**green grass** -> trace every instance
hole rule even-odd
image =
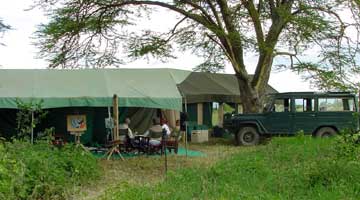
[[[13,142],[0,143],[0,199],[63,199],[68,199],[80,185],[85,184],[96,179],[100,176],[101,170],[97,160],[90,153],[82,151],[82,149],[69,144],[59,149],[45,142],[40,142],[37,144],[32,145],[27,142],[15,141]]]
[[[275,138],[267,145],[249,148],[249,151],[241,151],[222,161],[210,167],[200,167],[181,169],[169,173],[164,181],[151,185],[142,186],[130,184],[126,182],[121,183],[116,187],[108,190],[100,199],[220,199],[360,199],[360,164],[357,146],[345,144],[339,140],[319,140],[301,136],[291,138]]]

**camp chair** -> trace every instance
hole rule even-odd
[[[163,152],[162,146],[163,146],[161,141],[162,139],[162,135],[163,135],[162,131],[158,132],[157,132],[150,130],[149,131],[149,153],[158,153],[162,154]],[[159,143],[155,145],[156,144],[152,144],[151,145],[150,140],[155,140],[159,141]]]
[[[119,129],[119,136],[121,143],[119,145],[120,150],[125,151],[127,152],[131,150],[131,145],[129,141],[130,141],[129,137],[128,136],[128,129]]]
[[[130,137],[129,139],[133,148],[137,149],[139,153],[141,152],[146,154],[149,153],[150,145],[149,140],[150,142],[150,137],[140,135],[136,135],[135,134],[134,139],[130,140]]]
[[[149,148],[149,142],[150,138],[148,137],[137,135],[134,136],[134,138],[130,138],[128,133],[128,129],[119,129],[119,134],[122,141],[123,139],[123,142],[120,147],[123,150],[127,152],[138,151],[138,153],[142,152],[143,153],[147,153]]]
[[[178,144],[181,139],[182,136],[181,136],[180,132],[173,132],[170,134],[170,138],[169,136],[166,141],[166,145],[167,151],[168,149],[170,153],[173,149],[176,154],[177,154],[178,150]]]

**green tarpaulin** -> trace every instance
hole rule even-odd
[[[4,69],[0,71],[0,108],[16,108],[16,98],[28,101],[32,99],[38,100],[43,99],[43,108],[76,107],[104,107],[112,105],[112,96],[116,93],[119,97],[119,106],[124,107],[138,107],[159,108],[175,110],[181,110],[182,101],[182,97],[177,88],[177,83],[181,82],[192,72],[179,70],[163,69],[98,69],[76,70],[44,70],[34,69],[28,70]]]

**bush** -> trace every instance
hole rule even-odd
[[[100,173],[100,168],[96,160],[92,155],[73,145],[69,144],[60,149],[54,147],[45,142],[40,142],[34,145],[32,145],[27,142],[15,141],[11,143],[0,144],[0,199],[66,199],[69,192],[72,187],[82,184],[99,177]]]

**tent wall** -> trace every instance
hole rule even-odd
[[[202,115],[203,113],[202,120],[202,124],[208,126],[208,127],[212,127],[212,111],[213,111],[211,102],[206,102],[202,104]],[[187,108],[188,120],[190,121],[197,122],[198,120],[198,114],[197,110],[198,108],[198,104],[196,103],[190,103],[192,104],[187,104]]]
[[[164,110],[162,114],[164,115],[168,122],[168,124],[171,128],[175,128],[176,126],[176,120],[180,120],[180,113],[179,111],[171,110]]]
[[[15,135],[16,131],[16,116],[17,110],[15,109],[0,109],[0,137],[9,138],[14,135]]]
[[[66,123],[67,115],[77,114],[86,115],[86,119],[87,129],[81,137],[81,143],[88,144],[92,143],[93,140],[94,128],[98,125],[93,122],[96,122],[94,118],[99,114],[100,114],[99,109],[95,112],[95,108],[81,107],[75,107],[73,108],[65,108],[47,109],[48,113],[46,117],[41,124],[36,127],[35,133],[40,132],[47,128],[53,127],[55,130],[55,134],[59,135],[63,135],[67,141],[74,141],[74,136],[70,134],[67,130],[67,125]]]
[[[197,106],[197,124],[199,125],[203,125],[203,105],[202,103],[198,103]]]
[[[212,122],[212,118],[213,110],[212,103],[203,103],[203,124],[207,126],[207,127],[211,127],[213,126]]]
[[[190,103],[192,104],[187,104],[187,111],[188,117],[188,121],[191,121],[196,122],[197,120],[197,103]]]
[[[81,137],[81,143],[86,145],[103,144],[106,142],[107,130],[106,131],[104,119],[108,117],[108,108],[106,107],[95,108],[89,107],[72,107],[70,108],[62,108],[46,109],[48,113],[45,119],[35,129],[35,134],[43,131],[44,129],[53,127],[55,130],[55,134],[62,135],[65,137],[68,142],[74,141],[74,136],[70,135],[67,130],[66,119],[67,115],[76,114],[81,114],[86,115],[87,121],[87,130]],[[123,122],[126,117],[130,117],[131,121],[130,127],[135,133],[135,131],[141,134],[145,132],[152,124],[152,120],[156,115],[156,109],[146,108],[125,108],[123,107],[119,109],[119,121]],[[10,138],[16,134],[16,117],[17,109],[0,109],[0,137]]]

